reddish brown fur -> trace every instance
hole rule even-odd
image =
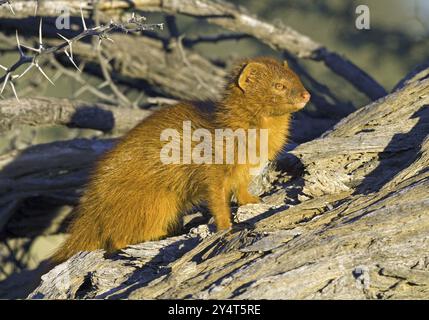
[[[182,132],[183,121],[191,119],[193,129],[206,128],[213,132],[214,128],[230,128],[234,130],[238,128],[265,128],[269,130],[269,159],[274,159],[286,142],[289,130],[290,114],[302,108],[309,99],[309,95],[296,75],[288,67],[270,58],[258,58],[240,63],[235,69],[225,91],[224,98],[216,104],[213,112],[205,112],[194,103],[184,102],[157,112],[148,117],[121,139],[114,149],[104,155],[97,164],[78,208],[78,214],[69,228],[70,236],[63,245],[51,259],[56,262],[64,261],[79,251],[92,250],[103,248],[108,252],[113,252],[130,244],[166,237],[177,224],[180,217],[180,213],[190,209],[193,205],[206,201],[214,217],[218,230],[231,227],[230,208],[230,199],[232,192],[236,195],[240,204],[254,203],[260,200],[248,192],[249,174],[250,165],[242,164],[203,165],[191,164],[163,164],[160,160],[160,149],[165,142],[160,142],[160,132],[166,128],[172,128]]]

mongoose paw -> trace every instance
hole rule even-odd
[[[230,228],[231,228],[232,224],[230,221],[226,220],[225,221],[221,221],[217,222],[216,227],[217,225],[217,230],[219,231],[226,230]]]
[[[248,196],[239,199],[239,204],[240,206],[250,204],[257,204],[261,203],[261,199],[257,196],[251,195],[249,194]]]

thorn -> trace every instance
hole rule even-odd
[[[39,28],[39,43],[40,49],[43,45],[42,38],[42,18],[40,19]]]
[[[73,54],[72,43],[69,44],[70,51],[70,55],[73,60]]]
[[[0,95],[2,94],[5,88],[7,83],[10,76],[10,72],[9,71],[6,75],[3,85],[0,91]]]
[[[29,46],[22,44],[20,44],[20,46],[32,51],[40,53],[40,49],[33,48]]]
[[[80,73],[81,71],[77,65],[75,63],[73,59],[70,55],[67,50],[64,50],[65,53],[68,58],[74,66]]]
[[[35,7],[34,16],[36,16],[37,15],[39,2],[40,1],[36,0]]]
[[[82,5],[80,8],[81,16],[83,27],[86,32],[87,28],[83,14],[82,7]]]
[[[10,2],[8,1],[7,3],[9,7],[9,8],[13,14],[14,16],[15,14],[14,10]]]
[[[73,60],[72,42],[72,41],[59,33],[56,34],[58,35],[62,38],[68,43],[70,50],[70,55]]]
[[[15,87],[12,81],[9,82],[9,83],[11,87],[17,101],[20,102],[19,98],[18,97],[17,93],[15,89]]]
[[[55,85],[52,81],[46,74],[43,70],[38,64],[39,63],[34,63],[35,65],[42,74],[51,84],[55,86]]]
[[[0,64],[0,68],[1,68],[6,71],[8,70],[8,68]]]
[[[31,63],[24,71],[21,75],[18,76],[18,79],[25,75],[34,65],[34,63]]]
[[[16,30],[16,39],[19,52],[21,57],[24,57],[25,56],[22,50],[18,34],[18,30]]]
[[[57,33],[57,35],[64,39],[66,42],[70,43],[70,40],[64,36],[59,33]]]

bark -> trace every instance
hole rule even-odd
[[[119,298],[142,299],[162,298],[263,299],[324,299],[337,298],[356,299],[429,298],[429,200],[427,194],[429,183],[429,79],[412,79],[401,89],[353,113],[320,138],[300,145],[280,158],[275,168],[269,170],[253,184],[253,191],[263,194],[263,203],[239,207],[234,210],[235,227],[226,232],[214,232],[212,223],[201,225],[182,235],[159,241],[148,242],[128,247],[113,257],[105,257],[102,250],[80,253],[43,276],[42,283],[28,298]]]

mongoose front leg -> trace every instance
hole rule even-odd
[[[259,197],[251,194],[252,193],[249,193],[248,189],[250,182],[250,177],[247,173],[241,177],[241,178],[239,183],[236,188],[235,193],[238,202],[241,207],[241,205],[261,203],[259,202],[261,202]]]
[[[230,192],[224,185],[220,190],[215,188],[211,188],[209,198],[209,208],[211,212],[214,217],[217,228],[217,230],[223,230],[227,229],[231,227],[231,216],[230,203],[229,205],[230,199]]]

